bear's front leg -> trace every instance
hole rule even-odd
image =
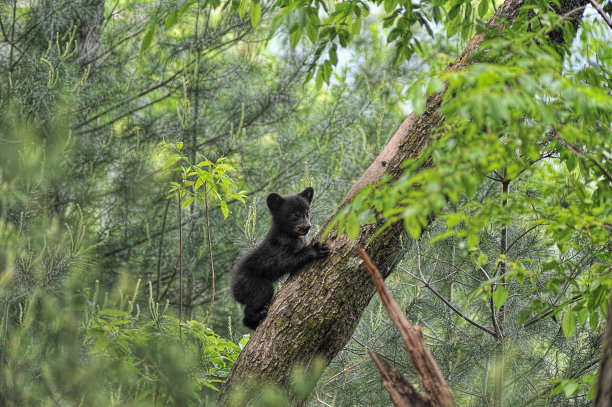
[[[306,265],[318,259],[323,258],[329,255],[329,249],[324,243],[315,243],[311,245],[302,247],[301,249],[295,252],[290,256],[285,256],[280,259],[279,260],[278,268],[285,273],[293,274]]]
[[[316,242],[307,247],[313,249],[314,257],[316,259],[324,258],[328,256],[330,251],[328,247],[324,243]]]

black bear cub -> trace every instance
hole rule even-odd
[[[272,225],[266,237],[258,245],[239,260],[234,269],[230,285],[232,294],[236,301],[245,305],[245,314],[243,322],[248,328],[255,329],[265,317],[274,294],[274,283],[287,274],[293,274],[305,265],[317,259],[325,257],[329,254],[329,250],[325,244],[317,243],[307,246],[306,236],[310,229],[310,206],[314,192],[313,188],[309,187],[298,194],[282,196],[276,193],[269,194],[267,198],[267,205],[272,216]]]

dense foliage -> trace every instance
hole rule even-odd
[[[587,63],[579,57],[586,47],[577,40],[568,51],[547,39],[552,27],[561,24],[558,17],[544,16],[550,23],[537,26],[526,9],[512,27],[503,32],[503,39],[493,38],[482,46],[486,51],[472,56],[477,62],[465,71],[443,73],[440,78],[448,83],[433,86],[434,91],[446,89],[442,111],[446,120],[430,150],[418,160],[405,163],[407,173],[398,181],[368,188],[346,209],[336,225],[350,235],[356,235],[359,221],[374,220],[374,210],[383,216],[386,226],[401,219],[411,237],[418,240],[424,230],[429,244],[422,250],[417,246],[405,268],[411,283],[421,286],[408,296],[416,307],[422,286],[434,294],[433,301],[455,312],[442,320],[424,309],[417,319],[434,339],[433,347],[448,338],[437,333],[446,330],[431,321],[450,322],[458,329],[478,329],[486,334],[478,344],[460,341],[451,348],[449,374],[459,368],[462,376],[450,381],[465,381],[485,403],[500,403],[487,393],[487,382],[499,383],[502,403],[533,403],[547,391],[532,392],[534,388],[552,389],[551,395],[562,393],[567,397],[581,395],[593,399],[602,328],[612,287],[610,247],[610,154],[612,112],[610,102],[610,46],[595,39],[589,43],[598,63]],[[586,24],[579,36],[584,42],[595,25]],[[473,393],[464,398],[458,393],[458,402],[473,400]],[[425,160],[432,160],[433,167],[422,169]],[[485,383],[476,388],[474,380]],[[432,215],[438,220],[430,226]]]
[[[323,1],[166,1],[41,0],[0,2],[0,405],[202,405],[212,402],[248,337],[226,288],[236,257],[259,241],[267,229],[266,192],[293,193],[311,184],[317,191],[312,213],[315,234],[363,170],[367,168],[409,112],[422,113],[426,95],[444,91],[443,124],[423,157],[406,163],[404,177],[366,188],[333,224],[352,237],[369,221],[405,223],[407,256],[387,282],[410,319],[420,326],[460,405],[588,405],[592,400],[606,312],[612,287],[611,248],[612,55],[611,30],[590,7],[578,30],[555,13],[554,3],[530,1],[513,26],[487,38],[467,71],[442,71],[501,4],[490,0],[415,2],[404,0],[331,2]],[[297,371],[296,387],[312,392],[311,405],[386,405],[390,402],[364,346],[378,350],[408,376],[411,370],[397,333],[376,300],[371,303],[350,343],[318,381]],[[268,388],[260,404],[284,405],[284,396]]]

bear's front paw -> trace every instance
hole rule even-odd
[[[312,246],[315,252],[315,255],[317,259],[326,257],[329,255],[330,251],[328,247],[323,243],[316,242]]]

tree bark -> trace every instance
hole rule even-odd
[[[602,343],[602,351],[598,378],[597,391],[594,406],[597,407],[612,407],[612,298],[610,301],[606,323],[606,331]]]
[[[283,387],[289,392],[293,405],[304,405],[305,398],[292,390],[291,373],[294,366],[301,365],[309,368],[316,359],[323,360],[326,366],[348,342],[375,291],[369,276],[356,255],[356,246],[366,249],[384,277],[388,276],[407,252],[403,243],[407,238],[402,225],[399,221],[371,240],[380,225],[370,224],[363,226],[358,237],[353,241],[332,231],[324,240],[332,252],[329,257],[313,263],[288,280],[276,296],[269,310],[267,317],[253,334],[237,360],[219,397],[219,405],[229,405],[231,390],[252,377],[260,384],[274,383]],[[330,218],[330,222],[342,208],[349,204],[363,187],[377,183],[384,176],[389,176],[389,182],[396,180],[404,173],[401,165],[406,159],[419,157],[444,120],[439,111],[444,93],[428,95],[424,112],[418,116],[411,114],[402,124],[380,154],[347,194],[335,213]],[[498,30],[500,19],[512,24],[518,15],[524,0],[505,0],[487,24],[487,30]],[[472,62],[469,57],[480,45],[484,38],[484,33],[474,35],[461,55],[445,69],[452,71],[461,70]],[[574,10],[572,14],[579,22],[586,1],[562,0],[559,12],[562,15]],[[320,233],[313,241],[320,240]]]

